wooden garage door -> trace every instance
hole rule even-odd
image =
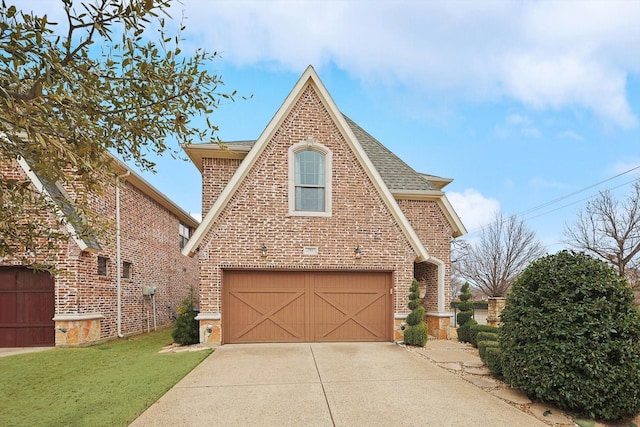
[[[55,341],[54,330],[54,283],[49,273],[43,272],[34,272],[26,268],[10,267],[0,267],[0,347],[53,346]]]
[[[333,341],[392,341],[392,299],[391,292],[392,274],[387,272],[282,271],[245,271],[226,270],[223,279],[223,343],[260,342],[310,342]]]

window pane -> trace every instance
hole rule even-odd
[[[311,150],[306,150],[296,153],[295,159],[295,179],[296,185],[324,185],[324,154]]]
[[[324,199],[325,189],[321,187],[296,187],[296,211],[313,211],[322,212],[325,210],[324,203]]]

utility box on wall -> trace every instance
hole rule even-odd
[[[143,295],[148,296],[154,295],[156,290],[157,285],[143,285],[142,287],[142,291]]]

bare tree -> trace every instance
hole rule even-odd
[[[530,230],[522,220],[518,220],[514,215],[506,218],[499,212],[493,222],[482,229],[481,236],[478,242],[471,243],[464,248],[457,261],[456,267],[458,274],[487,296],[492,297],[501,297],[505,296],[516,279],[529,263],[546,254],[546,249],[536,237],[534,231]]]
[[[469,245],[464,239],[451,239],[451,269],[450,292],[450,296],[452,300],[456,299],[459,295],[462,287],[466,281],[459,270],[460,260],[462,256],[464,256]]]
[[[584,209],[579,212],[577,220],[573,226],[565,226],[564,234],[566,243],[578,250],[584,251],[610,263],[616,267],[620,275],[627,278],[632,285],[637,282],[637,274],[640,262],[638,254],[640,250],[640,182],[636,180],[627,199],[623,202],[617,201],[609,190],[602,191],[595,197],[588,201]]]

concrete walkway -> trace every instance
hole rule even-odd
[[[226,345],[219,348],[137,419],[131,426],[244,425],[275,426],[505,426],[544,426],[542,422],[499,397],[486,392],[454,370],[443,369],[438,363],[456,363],[465,351],[456,352],[438,347],[439,341],[431,341],[425,350],[413,350],[391,343],[341,343]]]
[[[15,355],[39,352],[52,349],[55,347],[16,347],[14,348],[0,348],[0,357],[5,357]]]

